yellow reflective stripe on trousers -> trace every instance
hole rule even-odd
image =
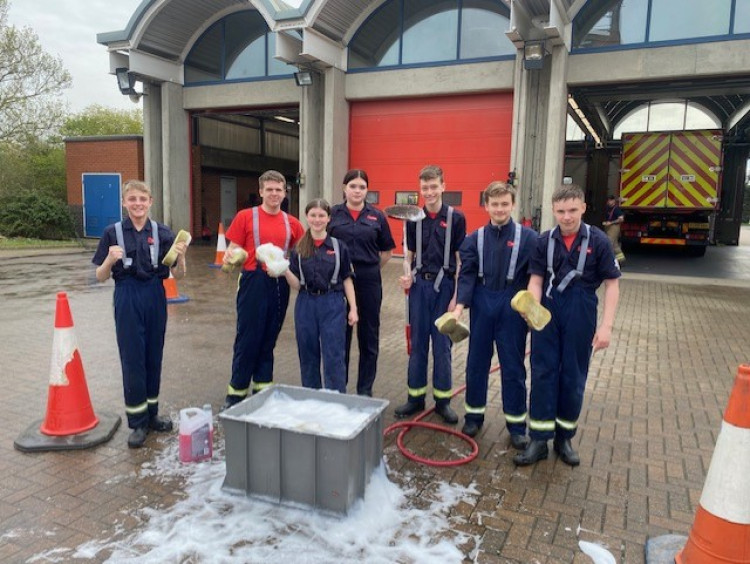
[[[569,421],[563,420],[558,418],[557,420],[556,418],[556,424],[564,429],[569,430],[575,430],[577,427],[577,421]]]
[[[248,394],[249,389],[248,388],[244,389],[236,389],[229,385],[227,395],[230,395],[242,397],[246,397]]]
[[[555,431],[555,420],[542,421],[531,419],[529,421],[529,429],[537,431]]]
[[[158,397],[156,398],[147,398],[147,403],[150,405],[154,405],[158,404]]]
[[[409,388],[408,391],[408,395],[412,397],[421,397],[425,396],[427,391],[427,387],[422,387],[424,388]]]
[[[508,423],[524,423],[528,414],[525,413],[521,415],[513,415],[505,413],[505,418]]]
[[[125,406],[125,410],[127,414],[138,414],[146,412],[148,408],[148,402],[144,402],[136,406]]]
[[[452,389],[447,391],[441,390],[433,389],[433,395],[435,399],[450,399],[452,396]]]
[[[254,382],[252,386],[254,392],[258,392],[274,384],[272,383],[274,382],[264,382],[262,383]]]
[[[484,415],[486,410],[486,407],[472,407],[465,403],[464,406],[465,407],[465,411],[467,414],[471,414]]]

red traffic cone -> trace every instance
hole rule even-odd
[[[40,429],[43,433],[56,436],[77,434],[93,428],[98,422],[93,410],[74,331],[73,322],[66,293],[58,293],[56,311],[52,359],[50,369],[49,391],[46,418]]]
[[[169,303],[183,303],[189,301],[189,297],[179,294],[176,280],[170,271],[169,277],[163,280],[163,284],[168,304]]]
[[[120,424],[120,416],[104,415],[101,420],[95,415],[91,402],[75,334],[71,312],[66,294],[61,292],[57,296],[52,358],[50,366],[48,401],[45,419],[40,423],[34,423],[13,444],[20,450],[25,451],[87,448],[110,439]]]
[[[750,365],[740,365],[711,461],[694,521],[687,543],[684,548],[675,558],[676,564],[705,564],[750,563],[750,482],[747,477],[750,473]]]
[[[225,233],[223,224],[224,223],[220,222],[218,227],[217,246],[215,257],[215,263],[208,265],[213,268],[220,268],[223,264],[223,260],[225,252],[227,248]]]

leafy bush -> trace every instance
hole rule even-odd
[[[28,193],[7,195],[0,199],[0,233],[7,237],[26,237],[42,239],[67,239],[74,236],[74,224],[66,204],[57,198],[44,193]]]

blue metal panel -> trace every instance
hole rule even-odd
[[[103,231],[106,226],[121,220],[122,216],[121,199],[121,174],[106,174],[92,173],[90,174],[83,174],[83,178],[84,236],[89,237],[101,237]]]

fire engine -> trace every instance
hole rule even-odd
[[[623,141],[620,192],[620,200],[625,219],[621,229],[621,240],[624,244],[669,245],[684,247],[687,252],[696,256],[702,256],[712,239],[714,218],[719,206],[719,200],[722,164],[722,130],[695,130],[674,132],[625,133],[622,137]]]

